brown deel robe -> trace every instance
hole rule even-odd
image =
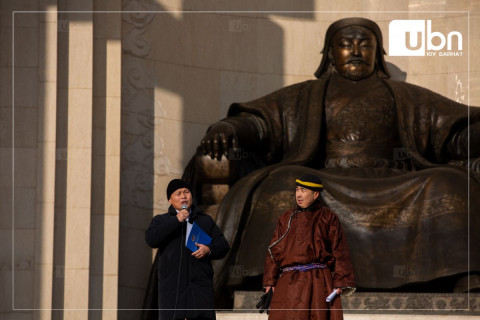
[[[309,211],[301,211],[297,209],[288,210],[280,216],[271,243],[272,244],[286,234],[278,243],[271,247],[271,252],[266,255],[263,280],[263,286],[275,286],[275,290],[270,307],[270,320],[281,319],[313,319],[317,320],[336,319],[343,319],[341,301],[339,297],[335,298],[332,303],[327,303],[325,299],[332,292],[333,288],[350,287],[355,287],[353,269],[347,244],[340,222],[334,213],[317,202]],[[303,271],[290,271],[282,272],[281,269],[290,266],[310,264],[311,263],[323,263],[328,267]],[[287,233],[290,217],[292,217],[290,228]]]

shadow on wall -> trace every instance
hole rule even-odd
[[[261,18],[254,13],[202,13],[188,12],[178,13],[168,12],[169,8],[153,3],[130,1],[123,7],[124,11],[144,11],[140,13],[124,13],[122,20],[122,122],[121,195],[119,277],[119,309],[138,309],[142,307],[152,263],[152,251],[144,241],[144,232],[154,213],[166,212],[168,204],[165,200],[164,191],[168,182],[172,177],[181,175],[183,168],[173,168],[169,149],[180,154],[181,162],[185,166],[209,125],[226,116],[226,111],[229,104],[239,99],[246,100],[263,95],[284,85],[284,32],[278,24],[267,19],[271,17],[292,17],[291,13],[262,14]],[[119,319],[138,319],[140,310],[119,313]],[[183,10],[200,10],[196,1],[185,0],[182,5]],[[211,9],[202,6],[201,10],[236,10],[231,2],[226,9],[215,3]],[[295,4],[295,10],[313,11],[313,0],[300,6]],[[290,4],[276,4],[275,10],[287,11],[292,9]],[[297,14],[296,18],[313,20],[313,13]]]

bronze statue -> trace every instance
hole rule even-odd
[[[480,108],[469,108],[419,86],[391,80],[384,56],[382,34],[376,22],[362,18],[346,18],[334,22],[327,30],[321,64],[315,74],[317,79],[292,85],[250,102],[232,104],[225,119],[212,125],[203,139],[198,152],[185,171],[184,178],[195,184],[198,202],[212,194],[201,182],[211,186],[216,182],[231,185],[219,207],[217,220],[232,248],[229,257],[216,266],[217,287],[248,285],[248,279],[262,274],[264,256],[278,217],[291,202],[295,188],[294,177],[309,173],[317,174],[324,182],[323,201],[338,215],[346,233],[354,267],[357,286],[361,288],[386,290],[446,277],[454,277],[480,271],[480,234],[477,230],[480,225],[480,181],[479,177],[480,135]],[[467,163],[472,169],[467,175]],[[468,153],[469,128],[470,144]]]

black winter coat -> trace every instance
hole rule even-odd
[[[160,320],[171,320],[177,318],[197,318],[215,319],[213,284],[213,269],[210,260],[221,259],[226,255],[230,248],[221,231],[212,218],[197,208],[193,206],[189,221],[197,223],[213,239],[210,246],[211,254],[201,260],[191,256],[192,252],[185,247],[186,222],[180,223],[176,217],[177,211],[170,205],[168,212],[154,217],[146,232],[146,241],[151,248],[158,248],[158,304]]]

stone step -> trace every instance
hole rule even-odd
[[[476,315],[465,316],[457,315],[445,315],[431,314],[427,315],[423,314],[414,314],[404,315],[406,314],[398,315],[381,313],[379,314],[354,314],[344,313],[344,320],[406,320],[404,319],[413,320],[474,320],[472,319],[478,320],[480,316]],[[267,320],[268,316],[265,314],[260,314],[257,312],[235,312],[237,311],[227,312],[223,311],[221,312],[217,312],[217,320]]]
[[[461,319],[468,319],[464,317],[472,316],[477,319],[480,319],[480,293],[399,293],[377,292],[356,292],[349,296],[341,296],[345,319],[380,319],[376,316],[380,313],[383,317],[403,314],[403,318],[407,315],[422,315],[428,317],[424,319],[434,319],[440,315],[445,316],[451,316],[455,318],[447,317],[441,319],[455,319],[461,316]],[[266,317],[257,313],[255,307],[263,292],[251,291],[236,291],[234,294],[234,308],[235,312],[245,311],[248,319],[263,319]],[[394,317],[390,319],[398,319]]]

